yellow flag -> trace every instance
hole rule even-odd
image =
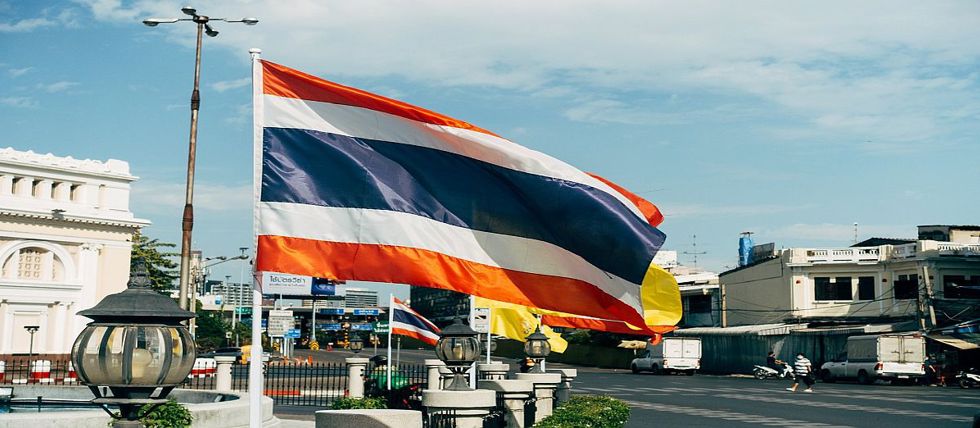
[[[475,307],[491,308],[490,321],[490,332],[494,334],[523,342],[535,329],[539,324],[538,320],[526,306],[496,301],[476,296],[474,301]],[[568,343],[549,327],[541,324],[541,332],[549,338],[549,343],[553,352],[562,353],[567,349]]]
[[[641,288],[641,298],[644,314],[645,323],[649,326],[673,326],[681,319],[683,311],[678,285],[674,276],[652,262],[645,276]]]

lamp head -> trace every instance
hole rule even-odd
[[[205,34],[209,36],[210,37],[216,37],[219,33],[219,32],[213,29],[209,24],[205,24]]]
[[[256,18],[250,17],[246,17],[241,20],[241,22],[245,23],[247,25],[255,25],[260,21]]]
[[[195,16],[197,11],[194,7],[189,6],[185,6],[181,8],[181,11],[187,15],[191,16]]]
[[[150,27],[154,27],[160,24],[175,23],[179,20],[175,18],[149,18],[142,20],[143,24]]]

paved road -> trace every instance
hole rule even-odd
[[[975,412],[980,412],[980,389],[968,390],[919,386],[864,385],[843,383],[831,384],[817,383],[814,393],[790,393],[783,389],[789,385],[786,381],[701,375],[693,376],[659,376],[647,374],[634,375],[624,371],[604,371],[582,369],[573,387],[579,393],[612,395],[630,402],[632,413],[627,428],[662,426],[708,427],[748,427],[765,426],[788,427],[859,427],[878,426],[891,428],[908,427],[970,427]]]

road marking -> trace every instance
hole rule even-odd
[[[927,400],[907,398],[877,396],[863,395],[855,397],[855,395],[838,393],[827,393],[821,391],[821,395],[848,398],[856,398],[866,400],[877,400],[907,403],[922,404],[926,404],[944,406],[962,407],[967,408],[976,408],[976,404],[970,403],[963,403],[943,401]]]
[[[830,408],[836,410],[847,410],[861,412],[896,414],[926,418],[942,419],[959,422],[972,422],[973,418],[956,415],[950,415],[921,411],[885,408],[838,403],[829,403],[792,399],[768,397],[759,397],[747,395],[733,394],[721,394],[717,397],[742,400],[759,401],[763,401],[769,403],[780,403],[798,406],[805,406],[826,408]]]
[[[642,402],[630,401],[626,402],[634,407],[665,412],[685,414],[692,416],[712,418],[733,421],[774,426],[788,427],[803,426],[823,428],[851,428],[850,426],[834,425],[809,421],[789,419],[729,411],[725,411],[703,408]]]

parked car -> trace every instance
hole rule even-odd
[[[925,341],[921,336],[899,335],[874,335],[872,336],[853,336],[848,338],[846,352],[833,361],[824,363],[818,373],[822,381],[830,383],[840,379],[856,380],[863,384],[869,384],[878,379],[911,383],[925,377]]]
[[[634,374],[643,371],[650,371],[656,374],[671,372],[683,372],[688,375],[692,375],[700,368],[701,356],[701,342],[699,338],[693,337],[669,337],[664,339],[657,345],[648,344],[643,355],[631,361],[631,369]]]

